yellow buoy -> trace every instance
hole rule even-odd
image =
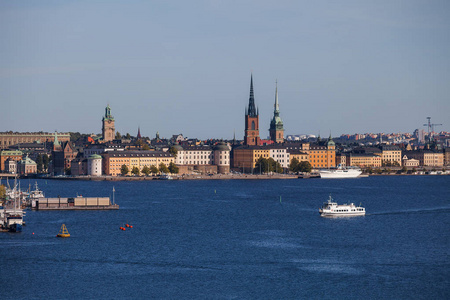
[[[61,228],[58,234],[57,233],[57,237],[64,237],[62,238],[70,237],[70,235],[65,224],[62,224]]]

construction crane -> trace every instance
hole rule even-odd
[[[428,130],[428,140],[431,142],[432,139],[434,139],[433,134],[436,126],[442,126],[442,124],[432,124],[431,121],[431,117],[427,117],[428,122],[427,124],[423,124],[423,126],[427,126]]]

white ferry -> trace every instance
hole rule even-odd
[[[323,204],[323,205],[319,210],[320,215],[323,217],[336,217],[359,216],[364,216],[365,214],[365,208],[360,206],[356,207],[353,203],[349,204],[339,205],[335,202],[334,203],[330,194],[328,201]]]
[[[342,166],[339,164],[337,168],[331,169],[323,169],[319,170],[320,177],[323,178],[327,179],[344,178],[355,178],[361,175],[362,171],[358,168],[353,167],[351,168],[346,168]]]

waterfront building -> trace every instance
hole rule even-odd
[[[175,163],[179,168],[181,174],[189,174],[196,171],[202,173],[218,173],[225,174],[230,172],[230,148],[225,142],[219,142],[216,146],[204,145],[175,145],[174,148],[178,151],[175,159]]]
[[[274,111],[274,115],[271,121],[269,130],[270,138],[273,142],[278,143],[283,143],[284,141],[284,129],[282,120],[280,117],[280,113],[278,99],[277,84],[276,87],[275,98]]]
[[[71,175],[76,176],[88,175],[87,174],[87,158],[79,157],[78,157],[71,161]]]
[[[290,160],[290,154],[287,150],[287,148],[281,145],[271,145],[270,148],[269,153],[269,157],[273,158],[276,162],[280,163],[280,164],[284,169],[289,168]]]
[[[77,152],[73,148],[70,141],[66,142],[59,142],[58,138],[59,137],[55,136],[55,141],[53,145],[52,156],[52,171],[54,175],[64,175],[66,170],[71,167],[71,161],[76,158]]]
[[[102,158],[101,156],[96,154],[91,154],[87,159],[87,175],[94,176],[101,176],[102,174]]]
[[[256,107],[255,103],[253,87],[253,80],[251,74],[250,93],[249,102],[248,107],[245,114],[245,126],[244,141],[244,145],[260,145],[259,128],[259,113]]]
[[[175,159],[170,153],[162,151],[151,151],[144,150],[140,151],[110,151],[106,152],[102,155],[103,161],[103,169],[104,174],[108,175],[115,176],[121,175],[121,171],[122,165],[126,165],[129,171],[128,175],[130,175],[133,167],[137,167],[142,173],[142,170],[146,165],[149,169],[152,165],[158,167],[159,169],[160,163],[164,163],[168,167],[171,162],[175,162]]]
[[[419,160],[412,158],[408,158],[407,155],[404,155],[402,158],[402,162],[404,167],[410,167],[410,168],[414,167],[418,167],[419,165]]]
[[[346,155],[342,153],[340,154],[336,154],[336,166],[340,165],[344,167],[348,165],[347,164]]]
[[[5,163],[7,160],[11,160],[18,161],[22,160],[23,152],[19,150],[3,150],[1,151],[0,152],[0,171],[3,172],[4,172],[6,168]]]
[[[11,158],[8,158],[5,162],[5,172],[11,174],[17,174],[17,161]]]
[[[445,166],[449,166],[450,164],[450,148],[446,147],[448,148],[444,148],[444,164]]]
[[[382,163],[387,164],[396,165],[394,164],[398,163],[398,166],[402,166],[402,153],[401,149],[397,146],[393,145],[384,145],[382,146],[381,147],[382,153],[381,155],[382,159]]]
[[[111,109],[109,105],[109,103],[105,109],[105,114],[102,120],[102,130],[103,142],[106,142],[113,141],[115,137],[115,122],[114,118],[111,114]]]
[[[312,167],[316,169],[325,168],[331,168],[336,167],[336,159],[335,157],[336,153],[335,144],[330,135],[329,139],[325,143],[311,144],[309,146],[309,150],[304,149],[309,155],[309,161]]]
[[[382,166],[382,157],[373,153],[348,153],[346,157],[346,165],[349,166],[366,167],[378,168]]]
[[[418,150],[419,151],[405,151],[404,154],[405,155],[410,159],[415,159],[419,161],[419,165],[422,166],[439,167],[443,167],[444,165],[444,154],[445,153],[441,152],[426,150],[422,151]]]
[[[21,175],[36,174],[37,172],[37,164],[27,156],[25,158],[17,162],[17,173]]]
[[[70,133],[58,133],[52,134],[54,133],[40,132],[9,132],[0,132],[0,150],[5,149],[17,144],[32,143],[37,143],[54,142],[55,136],[62,142],[70,141]]]
[[[308,153],[302,151],[298,149],[287,149],[288,156],[289,160],[289,165],[294,158],[297,159],[298,162],[300,162],[304,161],[309,162],[309,157]]]
[[[240,171],[245,172],[255,172],[259,171],[254,169],[259,158],[263,158],[267,159],[271,158],[276,161],[280,163],[283,168],[288,168],[290,163],[290,155],[286,146],[279,144],[274,144],[270,145],[258,146],[246,145],[238,146],[233,149],[233,168]]]

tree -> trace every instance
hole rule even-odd
[[[295,158],[292,158],[289,166],[289,170],[293,172],[297,172],[296,171],[298,167],[299,162],[297,158],[293,157]]]
[[[121,167],[121,172],[122,176],[124,176],[128,174],[129,172],[129,170],[128,165],[127,167],[124,163]]]
[[[170,162],[169,166],[168,170],[169,168],[170,173],[174,174],[178,174],[179,172],[179,168],[172,162]]]
[[[71,168],[69,167],[65,168],[64,167],[64,171],[65,175],[71,175]]]
[[[144,143],[143,147],[142,145],[142,150],[150,150],[150,148],[148,144],[146,143]]]
[[[402,173],[406,173],[407,171],[407,170],[406,166],[403,166],[401,170]]]
[[[311,164],[307,161],[303,161],[299,163],[298,167],[298,171],[301,172],[310,173],[312,169],[312,168]]]
[[[177,158],[175,157],[177,157],[177,153],[178,151],[173,145],[169,150],[168,152],[173,155],[173,157]]]
[[[43,158],[41,154],[39,154],[36,159],[37,169],[38,173],[42,173],[43,169]]]
[[[149,172],[151,172],[149,167],[148,166],[144,166],[141,172],[147,176],[151,173]]]
[[[128,132],[125,136],[126,139],[131,139],[131,136]]]
[[[157,174],[159,171],[157,167],[155,166],[157,165],[152,165],[150,168],[150,172],[153,174]]]
[[[259,158],[255,164],[255,170],[258,171],[258,170],[262,173],[266,173],[268,169],[268,163],[267,159],[263,158],[264,157],[259,157]]]
[[[115,139],[121,139],[122,138],[122,134],[121,136],[120,132],[117,131],[115,137]]]
[[[169,173],[169,169],[167,167],[164,163],[160,163],[159,167],[159,171],[162,173]]]
[[[140,172],[138,167],[134,166],[136,167],[133,167],[131,173],[137,176],[139,176]]]
[[[50,159],[48,155],[46,154],[44,154],[43,157],[43,168],[45,172],[47,172],[49,164]]]

